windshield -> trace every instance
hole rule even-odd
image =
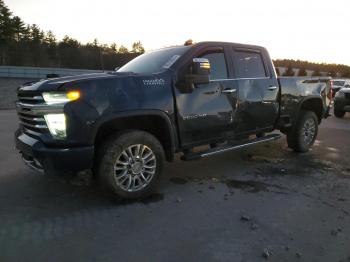
[[[336,86],[344,86],[345,82],[346,81],[333,81],[333,85]]]
[[[132,60],[128,63],[119,69],[118,72],[130,72],[142,74],[148,74],[160,72],[172,66],[180,56],[186,52],[190,47],[185,45],[184,47],[180,47],[168,48],[155,51],[141,55]]]

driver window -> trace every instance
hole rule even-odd
[[[228,79],[228,75],[226,62],[224,53],[222,52],[216,52],[212,53],[208,53],[199,57],[208,59],[211,65],[211,69],[210,78],[212,80],[224,79]]]

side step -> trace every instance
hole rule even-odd
[[[220,147],[214,148],[212,148],[206,151],[191,153],[186,154],[181,157],[182,160],[186,161],[207,157],[218,154],[226,152],[235,150],[253,145],[260,143],[277,140],[277,139],[281,138],[281,134],[271,134],[260,138],[250,139],[251,140],[239,141],[242,143],[237,143],[233,144],[233,143]]]

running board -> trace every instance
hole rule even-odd
[[[260,138],[253,139],[242,141],[242,143],[231,144],[220,147],[210,149],[206,151],[191,153],[186,154],[181,157],[182,160],[187,161],[196,159],[203,158],[222,153],[239,149],[253,145],[260,143],[277,140],[277,139],[281,138],[281,134],[271,134]]]

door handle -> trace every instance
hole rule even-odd
[[[238,90],[234,89],[225,89],[220,92],[222,93],[234,93]]]
[[[277,89],[277,86],[272,86],[268,87],[268,90],[272,91]]]

